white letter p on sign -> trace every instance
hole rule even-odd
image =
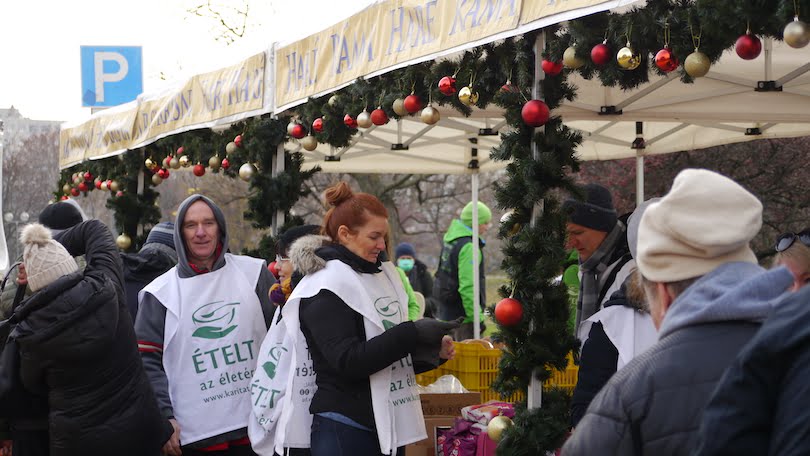
[[[124,79],[128,73],[129,67],[127,59],[121,54],[117,52],[94,52],[95,83],[95,92],[96,102],[104,102],[104,83],[109,82],[118,82]],[[104,61],[114,61],[118,63],[119,67],[118,71],[111,73],[104,73]]]

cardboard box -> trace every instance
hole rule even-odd
[[[425,422],[427,434],[427,439],[407,445],[405,449],[405,456],[435,456],[436,452],[437,430],[449,428],[453,426],[456,416],[425,416]]]
[[[469,393],[454,393],[432,394],[421,394],[421,401],[423,413],[426,418],[432,416],[461,416],[461,409],[466,406],[471,405],[475,405],[481,403],[481,392],[471,392]]]

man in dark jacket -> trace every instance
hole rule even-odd
[[[127,303],[133,322],[135,321],[138,307],[138,294],[142,288],[177,264],[177,255],[174,245],[174,224],[170,222],[163,222],[156,225],[150,230],[145,243],[137,253],[131,254],[122,254],[126,289]]]
[[[451,334],[456,341],[474,338],[473,329],[475,302],[473,278],[474,274],[473,260],[472,227],[477,223],[479,235],[485,235],[492,217],[491,210],[483,202],[478,202],[478,221],[473,221],[473,202],[466,205],[461,212],[460,217],[453,220],[443,238],[443,245],[434,285],[434,298],[437,318],[448,321],[464,316],[463,324]],[[479,306],[482,312],[486,305],[486,294],[483,251],[484,239],[479,237],[478,255],[479,261],[478,269],[479,279]]]
[[[807,385],[810,374],[810,307],[810,287],[805,287],[798,292],[787,296],[784,301],[777,304],[774,313],[762,326],[759,332],[741,352],[722,378],[703,415],[696,455],[709,456],[777,455],[781,456],[810,454],[810,410],[807,406],[810,395]]]
[[[617,372],[594,399],[572,436],[563,448],[563,455],[691,455],[695,448],[700,417],[720,377],[745,343],[751,339],[778,299],[793,284],[793,277],[785,267],[767,272],[759,266],[749,243],[759,230],[762,222],[762,206],[756,197],[728,178],[707,170],[687,169],[678,174],[668,195],[647,208],[640,222],[637,259],[653,321],[659,333],[658,342]]]
[[[123,277],[119,253],[109,229],[97,220],[88,220],[60,233],[56,238],[62,245],[51,239],[50,231],[41,224],[28,225],[20,237],[25,246],[26,282],[34,294],[20,305],[17,312],[23,318],[11,334],[19,344],[21,360],[21,380],[29,391],[48,395],[50,455],[127,455],[136,456],[156,454],[171,435],[171,425],[161,416],[138,355],[134,332],[123,293]],[[84,255],[87,263],[83,272],[79,270],[73,256]]]
[[[604,302],[622,285],[635,265],[629,253],[626,237],[626,226],[619,219],[613,204],[611,195],[607,188],[597,184],[586,184],[582,190],[585,196],[585,200],[569,199],[563,203],[563,210],[569,214],[566,229],[567,241],[566,248],[574,249],[578,252],[580,281],[575,322],[575,333],[579,331],[580,325],[603,307]]]
[[[168,418],[176,430],[163,450],[170,455],[253,455],[246,435],[251,403],[250,384],[258,349],[270,325],[274,309],[269,298],[269,290],[274,281],[263,260],[228,253],[228,233],[223,213],[213,201],[201,195],[192,195],[179,205],[174,234],[179,263],[141,290],[135,327],[142,359],[164,417]]]

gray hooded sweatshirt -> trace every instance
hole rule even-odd
[[[169,394],[168,380],[163,367],[163,350],[166,307],[152,295],[147,293],[141,298],[135,324],[135,330],[145,370],[152,386],[159,406],[164,417],[171,418],[174,414]],[[213,201],[204,196],[196,194],[189,197],[180,204],[175,225],[174,238],[178,259],[176,270],[180,278],[192,277],[198,274],[189,264],[185,243],[182,236],[182,227],[189,205],[201,199],[212,209],[220,230],[221,253],[215,261],[211,271],[215,271],[225,266],[224,253],[228,252],[228,231],[222,211]],[[265,264],[258,280],[255,291],[260,302],[266,325],[269,328],[275,308],[269,298],[269,290],[275,281]],[[247,429],[243,428],[187,445],[192,449],[205,448],[216,444],[239,439],[247,436]],[[175,273],[172,268],[167,274]]]
[[[763,321],[771,314],[774,306],[793,283],[793,276],[785,267],[766,271],[756,264],[735,262],[724,264],[699,279],[674,300],[659,329],[659,341],[616,373],[593,400],[586,413],[562,451],[562,455],[648,455],[663,456],[692,454],[696,441],[701,415],[719,379],[741,349],[754,335]]]

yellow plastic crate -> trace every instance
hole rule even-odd
[[[501,356],[501,350],[497,348],[490,348],[478,343],[461,343],[455,342],[455,348],[456,354],[455,358],[436,369],[417,375],[417,382],[421,385],[428,385],[443,375],[451,374],[458,378],[467,390],[481,392],[482,402],[497,400],[512,402],[519,401],[525,397],[525,392],[518,392],[508,397],[503,397],[489,388],[498,373],[498,366]],[[557,386],[572,392],[576,384],[578,371],[578,367],[573,364],[572,355],[568,355],[568,366],[565,371],[554,371],[552,377],[543,384],[547,387]]]

